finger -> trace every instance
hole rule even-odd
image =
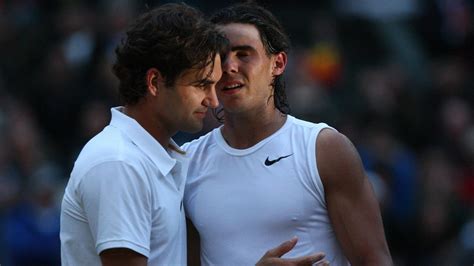
[[[330,262],[326,260],[322,260],[313,265],[316,266],[327,266],[331,265],[328,263]]]
[[[290,251],[296,244],[298,240],[297,237],[293,237],[293,238],[289,240],[284,242],[278,246],[274,248],[267,251],[263,257],[263,258],[274,257],[280,257]]]
[[[311,255],[297,258],[287,260],[290,261],[294,265],[302,266],[309,265],[314,265],[316,262],[316,265],[321,265],[317,263],[322,263],[325,256],[325,254],[321,252],[319,252]],[[320,264],[323,265],[325,264]]]

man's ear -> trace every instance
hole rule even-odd
[[[285,52],[281,52],[275,55],[274,56],[274,63],[272,72],[273,76],[278,76],[282,74],[283,74],[287,64],[287,55]]]
[[[153,96],[157,96],[159,92],[159,88],[163,86],[164,79],[159,70],[155,68],[151,68],[147,71],[146,76],[146,83],[148,92]]]

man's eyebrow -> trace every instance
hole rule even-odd
[[[237,45],[239,46],[235,46],[231,47],[231,51],[243,50],[244,51],[251,51],[256,50],[255,48],[249,45]]]
[[[197,80],[190,83],[192,84],[189,85],[200,86],[204,86],[216,83],[217,82],[208,78],[204,78],[204,79]]]

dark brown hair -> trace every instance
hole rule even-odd
[[[126,37],[115,50],[117,58],[112,70],[120,81],[119,90],[120,96],[125,104],[135,104],[146,95],[146,73],[151,68],[157,68],[165,79],[166,86],[173,86],[178,76],[186,70],[193,68],[200,69],[214,63],[214,57],[225,50],[227,46],[227,39],[215,29],[213,24],[205,20],[201,12],[185,4],[166,4],[146,12],[136,19],[126,33]]]

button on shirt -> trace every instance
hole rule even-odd
[[[99,254],[106,249],[115,248],[127,248],[148,257],[148,265],[186,265],[186,228],[182,202],[187,164],[184,156],[172,149],[165,150],[154,138],[133,119],[122,113],[123,107],[112,108],[112,119],[109,125],[86,144],[76,161],[62,201],[61,222],[61,253],[62,265],[101,265]],[[170,145],[177,146],[171,139]]]

